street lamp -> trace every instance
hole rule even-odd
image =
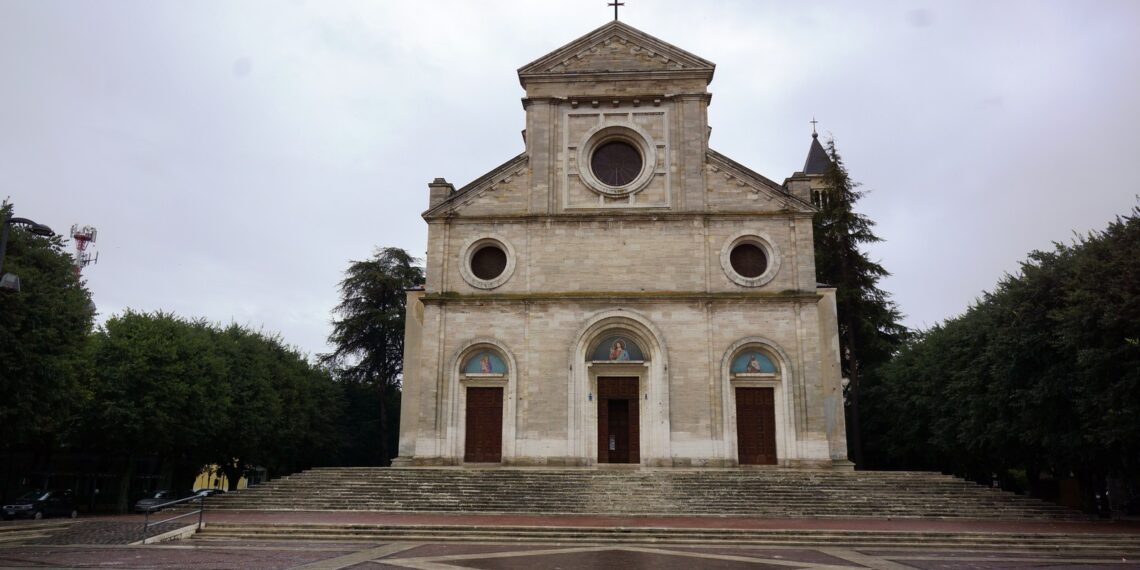
[[[33,234],[46,237],[50,237],[55,235],[51,228],[45,225],[26,218],[11,217],[6,214],[0,226],[0,289],[7,289],[19,292],[20,288],[19,278],[14,274],[5,275],[2,271],[3,263],[7,244],[9,229],[9,225],[19,225],[28,227]]]

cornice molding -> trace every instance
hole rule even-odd
[[[748,302],[814,304],[824,297],[820,293],[804,291],[763,292],[750,291],[730,292],[697,292],[649,291],[647,292],[569,292],[464,294],[451,292],[443,293],[430,293],[419,299],[426,305],[506,303],[551,303],[564,304],[568,302],[594,302],[620,304],[639,304],[663,302]]]
[[[814,215],[814,211],[795,211],[787,210],[770,212],[732,211],[707,212],[703,211],[674,211],[663,209],[653,209],[647,208],[635,211],[622,211],[604,208],[594,209],[575,209],[573,213],[557,214],[499,214],[474,216],[439,213],[432,215],[425,213],[424,218],[429,223],[450,223],[454,224],[471,223],[523,222],[562,222],[641,221],[655,222],[666,221],[685,221],[697,219],[737,221],[747,221],[759,218],[780,219],[811,219]]]

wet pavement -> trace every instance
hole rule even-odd
[[[128,544],[165,533],[185,526],[185,523],[166,523],[150,527],[144,531],[144,522],[127,522],[108,520],[94,520],[92,521],[79,521],[65,528],[52,532],[47,536],[26,541],[25,544],[50,545],[96,544],[113,545]]]
[[[50,536],[19,542],[3,542],[3,531],[15,529],[9,522],[0,527],[0,569],[61,568],[192,569],[201,570],[244,568],[274,570],[298,569],[319,570],[399,568],[512,570],[612,568],[633,569],[838,568],[916,568],[921,570],[1023,568],[1140,568],[1140,558],[1134,561],[1131,555],[1140,551],[1140,525],[1133,523],[905,520],[763,519],[720,517],[548,517],[481,515],[410,515],[405,513],[285,512],[208,512],[208,522],[468,525],[483,527],[496,525],[709,528],[908,531],[1135,535],[1138,539],[1128,553],[1020,551],[1015,548],[999,551],[923,546],[884,548],[880,546],[816,547],[747,546],[721,543],[708,545],[473,542],[419,542],[372,540],[353,542],[321,542],[258,540],[185,540],[142,546],[124,544],[137,539],[142,517],[132,516],[90,518],[44,529]],[[18,523],[22,529],[36,523]]]
[[[1140,569],[1140,563],[1110,555],[1078,555],[1006,552],[997,553],[922,549],[893,549],[888,551],[852,548],[702,547],[623,544],[619,545],[557,545],[381,543],[377,544],[333,545],[313,543],[253,544],[200,544],[193,540],[144,546],[0,546],[0,568],[90,568],[223,570],[238,568],[256,570],[300,569],[317,570],[400,568],[509,570],[621,568],[628,570],[647,568],[662,569],[815,568],[819,569],[864,568],[941,570],[963,568],[1090,568],[1103,567]]]

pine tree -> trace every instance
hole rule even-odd
[[[423,268],[417,265],[418,260],[402,249],[389,247],[378,250],[372,259],[352,262],[340,287],[342,301],[333,311],[339,318],[333,321],[333,331],[328,340],[335,346],[334,352],[321,357],[321,362],[336,369],[338,377],[348,384],[348,393],[369,393],[374,400],[365,408],[366,423],[375,428],[374,453],[366,453],[365,462],[386,465],[390,459],[389,438],[398,425],[398,418],[390,418],[388,410],[402,378],[406,289],[424,284]],[[354,408],[350,401],[350,413]]]
[[[882,241],[873,232],[874,222],[855,210],[855,203],[866,193],[857,189],[859,184],[852,181],[836,148],[834,139],[830,139],[825,148],[830,161],[822,176],[822,187],[812,192],[812,202],[819,210],[813,221],[817,281],[837,288],[836,293],[842,372],[848,380],[846,391],[849,455],[857,465],[863,466],[863,454],[859,412],[860,385],[868,376],[873,375],[878,367],[888,361],[902,342],[907,331],[899,322],[901,315],[889,294],[878,287],[879,280],[889,275],[888,271],[861,250],[862,245]]]

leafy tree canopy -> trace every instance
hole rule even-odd
[[[233,486],[249,466],[264,466],[273,471],[288,471],[334,460],[339,443],[334,423],[342,406],[341,392],[326,371],[310,364],[301,354],[283,345],[279,338],[234,325],[222,328],[200,320],[187,320],[168,313],[139,313],[128,311],[107,321],[96,333],[92,345],[92,399],[99,404],[88,410],[86,446],[123,455],[153,455],[193,470],[212,462],[224,468]]]
[[[65,251],[60,237],[43,238],[14,225],[10,227],[2,272],[19,275],[21,291],[0,290],[0,451],[19,448],[44,449],[56,444],[73,428],[70,419],[74,410],[83,405],[89,397],[81,381],[84,347],[93,323],[94,312],[90,294],[73,270],[72,259]],[[14,214],[12,205],[5,202],[0,208],[0,221]]]
[[[1006,276],[963,314],[917,335],[883,371],[880,382],[867,388],[869,446],[874,464],[886,467],[939,469],[977,478],[1023,470],[1031,483],[1041,471],[1060,477],[1076,476],[1095,489],[1108,475],[1135,479],[1140,473],[1140,209],[1134,208],[1130,215],[1114,220],[1106,229],[1029,255],[1017,274]]]

